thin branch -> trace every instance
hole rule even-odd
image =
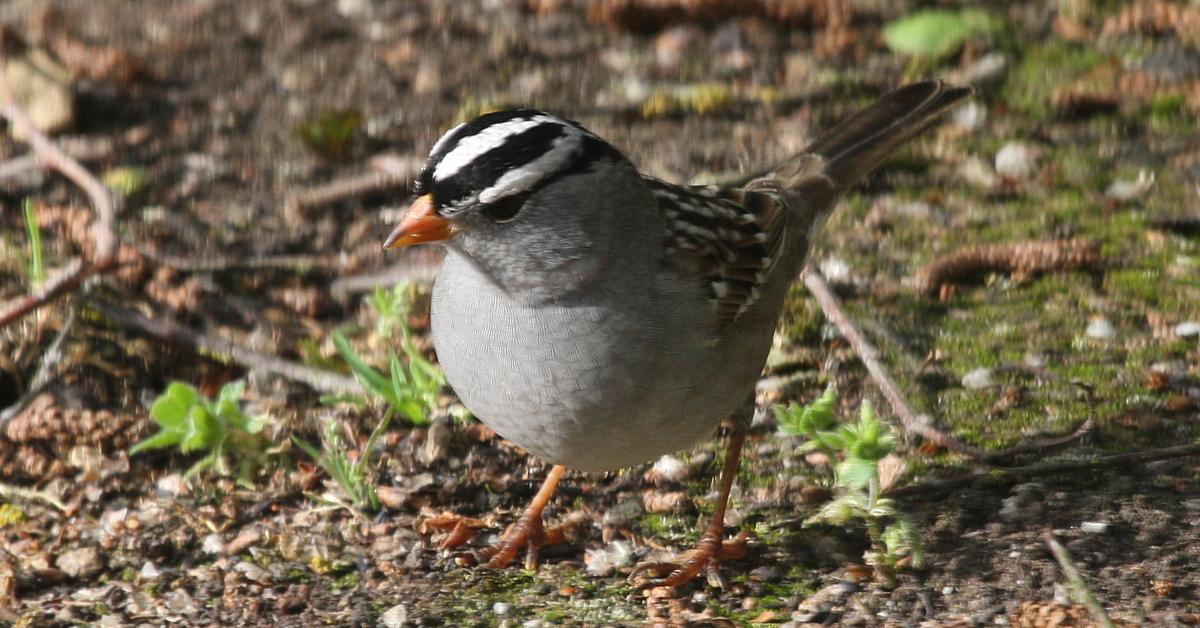
[[[116,268],[117,241],[114,229],[115,219],[115,205],[108,191],[94,175],[63,151],[36,127],[17,102],[5,71],[6,57],[3,53],[3,42],[0,40],[0,113],[27,137],[33,152],[44,167],[57,171],[83,190],[91,202],[95,215],[91,228],[94,245],[93,259],[89,265],[77,260],[68,265],[69,271],[48,282],[37,292],[20,300],[0,313],[0,329],[76,288],[90,276]]]
[[[133,328],[167,341],[185,344],[195,347],[200,352],[223,356],[250,369],[268,373],[304,383],[319,391],[329,393],[360,393],[363,389],[353,378],[340,374],[313,368],[274,356],[254,351],[237,345],[225,339],[209,335],[168,319],[150,319],[134,312],[98,303],[100,311],[115,324]]]
[[[61,512],[66,512],[68,509],[67,505],[49,492],[31,489],[23,487],[5,484],[0,483],[0,496],[10,500],[17,499],[29,501],[39,501],[44,502],[53,506]]]
[[[1147,462],[1179,458],[1200,457],[1200,443],[1188,444],[1098,457],[1086,460],[1037,464],[1019,467],[985,469],[958,476],[899,487],[885,492],[889,497],[906,497],[920,495],[938,494],[980,482],[1016,483],[1034,478],[1122,466],[1140,465]]]
[[[1057,539],[1049,529],[1042,533],[1043,540],[1058,563],[1068,582],[1072,600],[1086,608],[1098,624],[1104,628],[1115,628],[1115,624],[1108,616],[1103,606],[1089,589],[1081,573],[1072,560],[1068,551]]]
[[[881,362],[879,352],[850,318],[837,297],[819,270],[808,266],[802,274],[804,282],[820,305],[826,317],[836,326],[852,347],[878,386],[907,433],[915,434],[943,448],[981,462],[998,464],[1019,455],[1054,449],[1076,441],[1092,430],[1095,424],[1090,417],[1068,434],[1019,444],[1006,450],[988,451],[977,448],[937,429],[928,415],[917,413],[910,405]]]
[[[234,270],[273,270],[280,269],[301,272],[313,269],[336,269],[337,259],[335,255],[278,255],[247,257],[234,255],[198,258],[164,255],[153,252],[149,247],[139,246],[137,251],[155,264],[184,272],[224,272]]]
[[[909,404],[879,359],[879,352],[862,333],[848,315],[820,271],[809,266],[802,274],[803,281],[820,305],[825,315],[839,330],[855,351],[889,403],[893,411],[901,421],[905,431],[915,434],[945,449],[979,460],[986,458],[989,454],[935,428],[927,415],[919,415]]]
[[[393,188],[406,188],[416,176],[422,164],[420,160],[414,157],[403,157],[384,154],[372,158],[371,163],[373,171],[349,176],[299,191],[288,197],[284,208],[286,217],[301,218],[308,210],[351,198],[362,196]]]

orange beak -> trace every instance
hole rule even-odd
[[[383,244],[384,249],[404,247],[421,243],[439,241],[452,237],[457,232],[451,223],[436,213],[434,204],[431,195],[427,194],[418,198],[407,210],[397,227],[392,231]]]

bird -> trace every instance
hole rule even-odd
[[[575,121],[532,108],[487,113],[450,129],[436,141],[413,186],[414,201],[383,243],[386,249],[438,242],[447,250],[431,291],[431,332],[435,352],[451,388],[473,414],[507,440],[553,465],[533,500],[489,554],[489,567],[505,568],[526,548],[526,566],[536,566],[538,546],[544,541],[543,512],[566,469],[600,473],[634,466],[695,445],[728,419],[731,423],[714,514],[695,548],[673,561],[636,566],[644,586],[678,586],[716,567],[725,552],[724,516],[754,406],[754,386],[761,374],[788,291],[840,197],[908,140],[934,124],[948,108],[973,93],[973,89],[935,80],[900,86],[828,130],[801,152],[739,186],[683,186],[642,174],[625,154]]]

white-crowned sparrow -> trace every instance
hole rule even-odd
[[[695,444],[750,398],[769,349],[786,293],[840,194],[971,90],[925,81],[895,90],[841,123],[777,169],[738,188],[680,186],[642,175],[620,151],[574,122],[539,111],[522,109],[486,114],[449,131],[438,140],[415,185],[416,200],[384,244],[388,248],[440,240],[449,251],[432,290],[432,332],[437,355],[454,390],[469,409],[504,438],[557,465],[521,521],[508,535],[490,564],[508,564],[523,545],[538,544],[542,511],[565,467],[598,472],[631,466]],[[720,555],[725,503],[736,469],[747,416],[741,418],[730,442],[717,510],[697,552],[665,581],[674,585],[689,579]]]

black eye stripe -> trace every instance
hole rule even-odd
[[[432,194],[439,212],[445,215],[470,208],[485,190],[484,198],[501,193],[515,178],[521,182],[514,185],[514,193],[522,193],[567,173],[585,170],[601,157],[623,160],[621,153],[576,123],[537,110],[519,109],[484,115],[448,132],[438,143],[414,185],[414,192],[419,195]],[[553,157],[537,161],[556,149],[558,160]]]

